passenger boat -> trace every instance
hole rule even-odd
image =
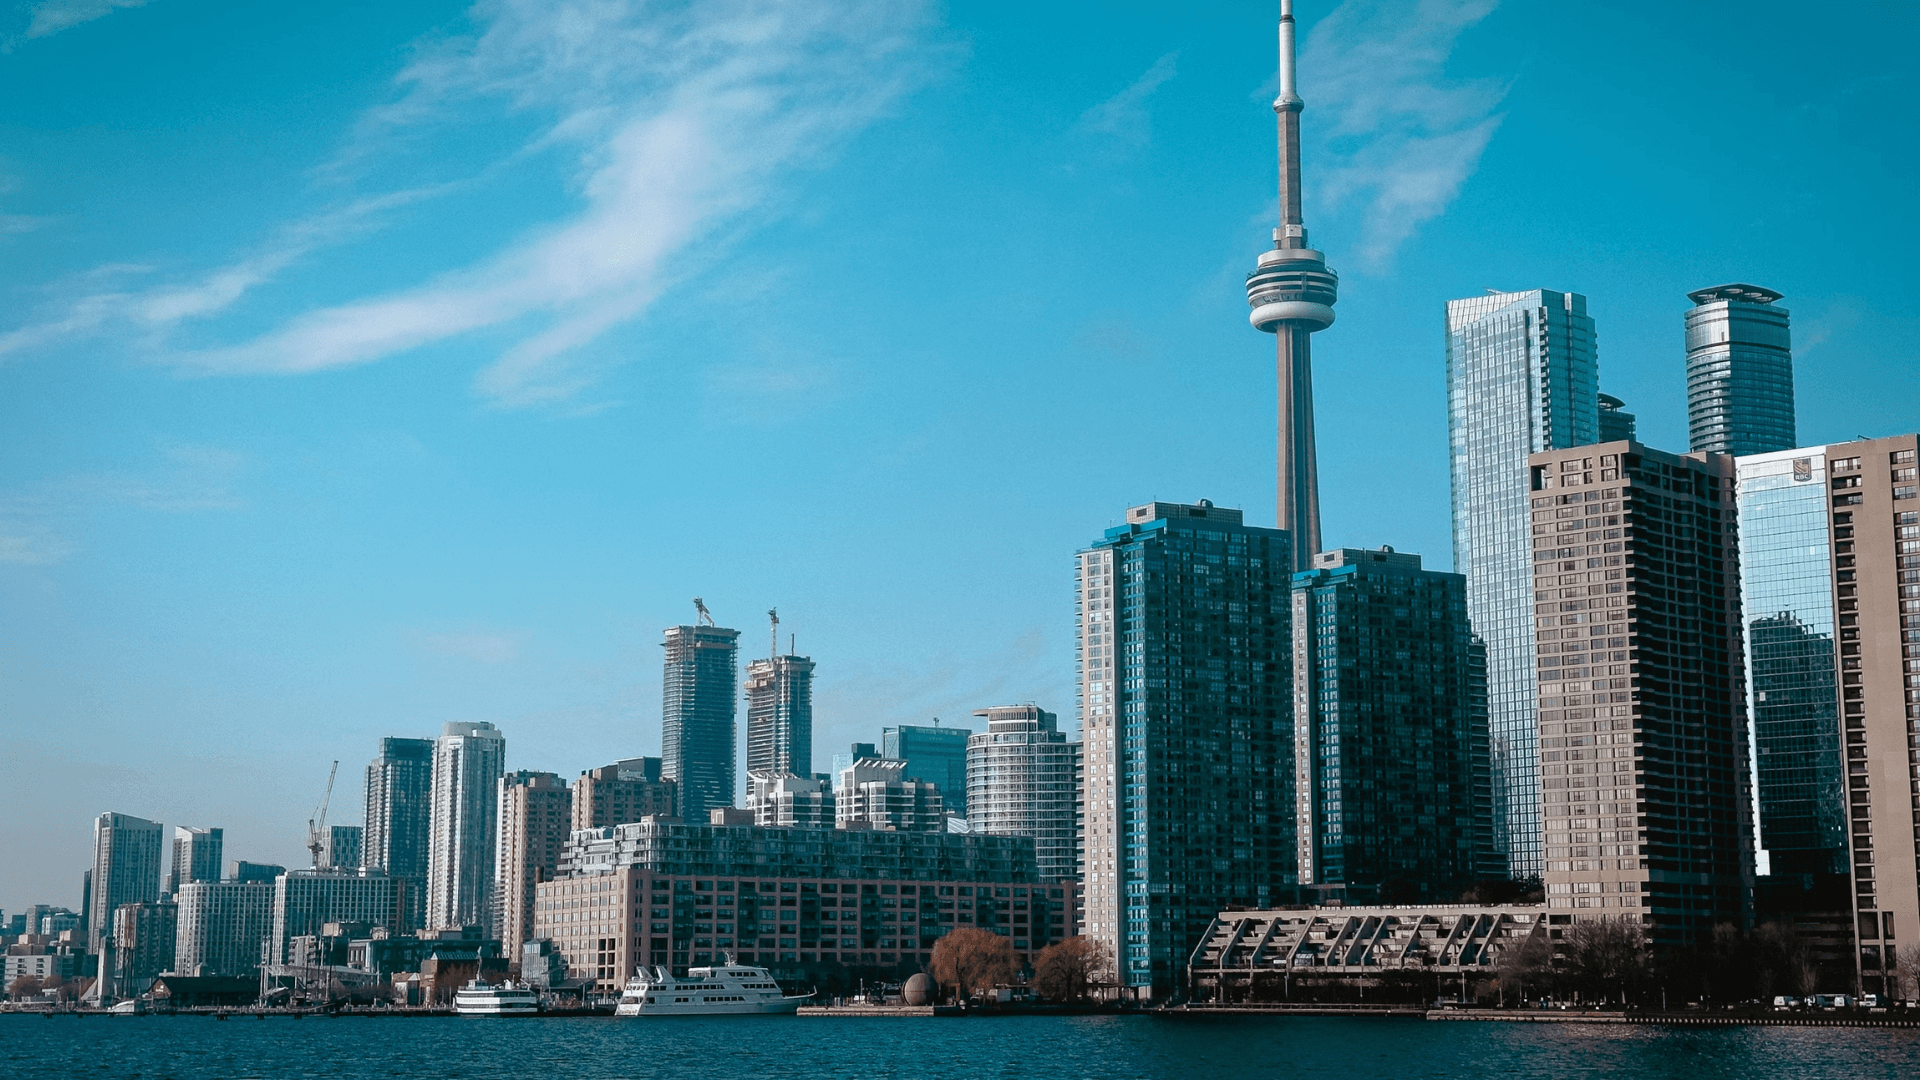
[[[523,985],[517,986],[510,981],[496,986],[486,984],[477,979],[455,992],[454,1013],[463,1016],[523,1016],[536,1015],[540,1009],[538,998],[532,989]]]
[[[615,1009],[616,1017],[792,1014],[813,995],[786,995],[765,968],[729,963],[717,966],[691,968],[685,977],[673,977],[666,968],[641,969],[626,985]]]

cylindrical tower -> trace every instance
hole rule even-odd
[[[1685,322],[1690,450],[1746,455],[1796,448],[1797,444],[1788,310],[1776,305],[1782,294],[1753,285],[1729,284],[1688,293],[1695,306],[1686,311]]]
[[[1332,324],[1337,296],[1337,274],[1327,267],[1323,253],[1309,248],[1301,207],[1299,118],[1305,104],[1296,91],[1294,65],[1294,25],[1291,0],[1282,0],[1279,30],[1279,93],[1273,105],[1278,118],[1280,226],[1273,231],[1274,248],[1261,254],[1245,285],[1254,328],[1276,335],[1278,398],[1278,527],[1289,533],[1293,550],[1292,570],[1307,570],[1320,542],[1310,348],[1310,335]]]

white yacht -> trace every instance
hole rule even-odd
[[[691,968],[685,977],[674,978],[665,968],[643,969],[626,984],[615,1010],[616,1017],[682,1015],[792,1014],[813,995],[786,995],[765,968],[730,963],[716,966]]]
[[[463,1016],[530,1016],[539,1013],[539,1000],[532,989],[509,982],[495,986],[483,983],[477,979],[455,992],[454,1013]]]

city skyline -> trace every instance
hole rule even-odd
[[[162,272],[185,282],[268,233],[282,204],[237,209],[192,244],[157,224],[125,230],[112,209],[52,192],[57,170],[89,165],[83,152],[24,142],[1,204],[23,321],[5,326],[7,566],[0,567],[9,699],[3,727],[31,777],[3,837],[28,862],[4,883],[6,910],[74,892],[87,821],[103,807],[226,830],[231,851],[300,867],[301,821],[320,793],[326,759],[363,762],[381,735],[431,736],[444,720],[490,720],[515,738],[514,766],[572,774],[598,760],[657,752],[657,632],[700,590],[733,626],[774,600],[808,625],[811,654],[833,664],[816,700],[818,746],[1009,700],[1065,711],[1072,695],[1070,590],[1057,561],[1124,505],[1205,495],[1271,521],[1271,393],[1219,394],[1271,376],[1231,285],[1271,216],[1271,95],[1271,8],[1262,4],[1183,29],[1141,11],[1071,58],[1056,90],[1038,86],[1047,21],[1019,31],[966,8],[914,39],[926,48],[973,40],[941,77],[983,116],[1008,84],[1038,104],[1038,120],[1001,128],[1074,162],[1067,182],[1034,181],[1035,200],[969,204],[988,222],[1019,221],[1069,194],[1130,227],[1155,264],[1124,280],[1106,264],[1099,310],[1072,316],[1058,291],[1008,316],[1024,332],[1058,322],[1013,356],[1037,372],[1013,382],[1017,407],[980,384],[1004,377],[977,334],[944,353],[845,297],[869,282],[822,255],[826,240],[880,244],[875,227],[898,229],[916,253],[932,241],[914,220],[849,208],[925,178],[925,156],[891,173],[869,167],[907,131],[952,155],[970,142],[934,120],[936,94],[907,95],[836,161],[776,187],[805,211],[781,239],[741,240],[750,256],[805,232],[794,267],[832,303],[776,368],[742,366],[759,342],[725,346],[696,377],[617,367],[569,404],[502,410],[467,382],[497,346],[448,345],[449,367],[378,365],[288,379],[180,379],[114,337],[18,343],[65,310],[31,267],[81,289],[83,271],[178,249]],[[1379,10],[1303,8],[1303,67],[1330,75],[1306,130],[1308,216],[1344,271],[1340,331],[1322,342],[1320,441],[1343,455],[1323,465],[1328,547],[1393,542],[1444,566],[1444,414],[1436,302],[1490,286],[1577,290],[1593,300],[1608,388],[1642,419],[1642,442],[1676,451],[1686,444],[1681,318],[1688,290],[1739,280],[1779,289],[1794,312],[1799,441],[1816,444],[1917,428],[1910,399],[1847,392],[1900,357],[1897,297],[1912,273],[1877,256],[1913,227],[1905,215],[1848,230],[1850,207],[1900,168],[1846,143],[1875,107],[1839,67],[1830,26],[1810,27],[1811,116],[1844,121],[1831,136],[1788,126],[1832,170],[1761,183],[1714,173],[1716,223],[1698,221],[1708,178],[1687,171],[1676,134],[1663,143],[1593,115],[1584,137],[1648,164],[1608,166],[1639,200],[1572,209],[1581,180],[1549,202],[1517,181],[1548,158],[1583,161],[1545,119],[1577,103],[1583,57],[1562,74],[1501,65],[1502,43],[1543,33],[1514,5],[1428,27],[1452,52],[1410,76],[1456,92],[1465,119],[1388,144],[1393,125],[1358,129],[1361,140],[1410,154],[1441,134],[1474,151],[1441,209],[1398,243],[1367,230],[1368,200],[1316,175],[1367,161],[1328,147],[1364,118],[1338,63],[1359,42],[1391,42]],[[857,515],[807,485],[778,496],[709,460],[678,487],[652,477],[623,501],[698,506],[724,535],[716,545],[686,543],[646,520],[644,559],[631,558],[640,521],[584,508],[602,498],[590,473],[534,495],[601,458],[628,470],[641,445],[618,433],[721,435],[744,465],[774,441],[821,467],[817,482],[870,495]],[[1073,478],[1093,460],[1043,422],[1116,364],[1123,378],[1094,393],[1107,409],[1155,399],[1191,430],[1172,454],[1143,456],[1090,485]],[[181,15],[155,4],[23,43],[1,75],[27,108],[60,63],[83,75],[146,36],[188,33]],[[909,606],[890,598],[925,581],[926,545],[984,485],[979,476],[1010,483],[1023,530],[943,551],[948,580]],[[1773,53],[1743,30],[1726,42],[1689,42],[1738,75],[1726,91],[1650,78],[1634,88],[1696,116],[1766,80]],[[648,357],[702,352],[718,324],[697,279],[649,316]],[[830,422],[931,397],[954,411],[805,450],[814,413]],[[1782,191],[1825,246],[1816,266],[1743,235]],[[1040,233],[1045,260],[965,239],[991,266],[1076,279],[1061,235]],[[421,8],[369,35],[391,50],[454,10]],[[1592,246],[1630,220],[1651,225],[1629,268]],[[381,99],[393,71],[359,47],[331,62],[359,65],[360,93]],[[1527,244],[1512,219],[1549,207],[1562,254]],[[58,109],[74,123],[134,107],[103,89]],[[509,526],[482,545],[455,534],[554,516],[583,542]],[[180,160],[157,168],[160,207],[202,173]],[[1423,452],[1368,449],[1383,410]],[[1203,170],[1207,178],[1205,215],[1177,207],[1171,193]],[[1663,47],[1632,40],[1609,62],[1653,70]],[[355,110],[339,100],[294,125],[310,135]],[[1395,522],[1366,505],[1383,488],[1412,495]],[[383,288],[352,277],[308,282],[315,295]],[[868,364],[911,340],[928,367]],[[973,445],[1021,439],[1020,468]],[[1171,160],[1210,140],[1233,146],[1184,168]],[[771,564],[756,536],[777,534],[799,549]],[[657,406],[688,406],[698,422],[660,428]],[[152,107],[190,107],[216,92],[197,85]],[[1770,172],[1771,150],[1735,148],[1754,175]],[[457,264],[437,247],[418,254],[423,274]],[[80,768],[79,744],[107,747],[101,770]],[[449,533],[401,506],[414,503],[460,526]],[[337,442],[297,417],[308,412],[347,433]],[[159,111],[130,117],[129,130],[157,130]],[[502,220],[545,220],[514,201]],[[189,793],[168,782],[192,774],[208,781]],[[354,805],[350,769],[335,805]],[[764,504],[750,512],[707,492]]]

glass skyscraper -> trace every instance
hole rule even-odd
[[[1533,611],[1528,454],[1594,443],[1598,437],[1599,409],[1594,325],[1580,294],[1535,290],[1457,299],[1447,303],[1447,344],[1454,570],[1466,576],[1468,620],[1486,646],[1488,709],[1496,823],[1514,877],[1537,876],[1543,871],[1535,722]]]
[[[678,782],[681,815],[686,822],[707,823],[711,809],[733,807],[736,789],[737,630],[717,627],[704,617],[700,624],[669,627],[664,636],[662,779]]]
[[[1797,444],[1788,310],[1775,306],[1782,294],[1752,285],[1730,284],[1688,293],[1695,305],[1685,313],[1685,327],[1690,449],[1743,456],[1791,449]]]
[[[1086,933],[1111,948],[1124,992],[1162,997],[1178,986],[1186,961],[1218,912],[1235,905],[1264,909],[1280,902],[1296,879],[1292,818],[1291,682],[1288,676],[1290,537],[1283,531],[1243,525],[1241,512],[1199,504],[1152,503],[1137,507],[1077,559],[1079,692],[1084,761],[1083,833]]]
[[[1760,846],[1774,874],[1847,873],[1845,779],[1842,768],[1828,509],[1827,462],[1824,446],[1741,458],[1736,461],[1742,603],[1744,614]]]

